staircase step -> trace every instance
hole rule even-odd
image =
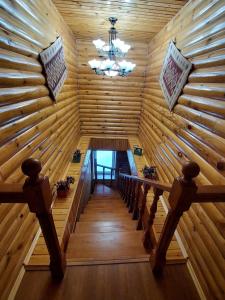
[[[137,225],[135,221],[129,220],[131,221],[125,221],[97,222],[87,222],[89,221],[78,222],[76,225],[76,231],[75,229],[76,234],[85,233],[100,233],[124,231],[131,231],[135,230]]]
[[[67,260],[76,262],[77,261],[86,261],[109,260],[139,258],[146,258],[150,256],[147,254],[142,244],[143,231],[130,231],[128,232],[92,233],[82,233],[84,234],[76,233],[71,235],[68,246],[67,251]]]
[[[107,206],[97,207],[91,207],[87,206],[84,211],[85,214],[90,213],[102,213],[100,212],[105,213],[109,212],[112,213],[117,213],[126,212],[127,214],[128,209],[129,208],[127,208],[123,205],[123,206],[119,207],[121,206],[114,207],[116,206],[109,206],[105,207]]]
[[[85,221],[113,221],[126,220],[130,221],[132,217],[130,213],[129,215],[128,212],[123,212],[125,213],[97,213],[81,214],[79,222]]]

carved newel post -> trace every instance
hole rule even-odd
[[[64,252],[62,252],[58,239],[53,218],[51,206],[52,202],[52,195],[51,191],[48,177],[41,176],[40,173],[42,168],[39,160],[30,158],[26,160],[22,163],[22,170],[24,174],[28,176],[24,184],[23,188],[24,192],[30,211],[36,214],[37,219],[38,218],[42,231],[48,250],[50,258],[50,268],[53,278],[59,280],[63,278],[65,270],[66,264]]]
[[[174,180],[168,201],[170,206],[160,237],[153,255],[152,265],[153,273],[156,275],[160,275],[166,262],[166,253],[183,212],[187,211],[190,207],[195,198],[197,190],[197,186],[193,180],[194,177],[198,176],[200,169],[197,163],[193,162],[188,162],[183,166],[182,170],[183,176],[179,177]]]

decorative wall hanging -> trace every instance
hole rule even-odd
[[[160,84],[165,98],[168,104],[170,110],[172,110],[187,80],[188,75],[191,69],[192,65],[180,52],[176,47],[172,41],[171,41],[168,48],[167,53],[165,57],[160,76]]]
[[[47,85],[54,100],[55,100],[61,89],[67,76],[67,71],[64,54],[62,40],[60,36],[51,46],[44,50],[40,53],[40,58],[43,65],[46,76],[46,79]]]

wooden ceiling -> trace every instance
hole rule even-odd
[[[107,38],[110,25],[108,18],[112,16],[117,17],[119,21],[116,26],[120,38],[129,41],[147,42],[168,23],[171,18],[176,14],[187,1],[188,0],[154,0],[150,1],[144,0],[91,0],[53,0],[59,11],[78,39],[86,39]]]

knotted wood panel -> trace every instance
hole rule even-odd
[[[90,41],[78,40],[78,55],[79,59],[78,70],[78,95],[81,126],[81,134],[109,134],[118,135],[137,134],[138,130],[140,116],[142,96],[145,72],[146,62],[145,58],[147,53],[147,44],[141,43],[133,43],[126,59],[136,64],[137,65],[133,72],[126,77],[111,77],[96,75],[94,71],[89,67],[88,61],[95,58],[98,59],[98,55],[94,45]]]
[[[72,151],[78,140],[79,130],[79,121],[77,95],[77,55],[74,37],[51,2],[44,0],[35,1],[31,0],[12,1],[4,0],[0,3],[0,129],[0,182],[24,182],[24,177],[20,168],[22,161],[30,156],[41,160],[43,168],[42,173],[48,175],[52,184],[62,176],[70,158]],[[37,231],[37,223],[35,218],[29,211],[27,206],[19,204],[12,205],[0,204],[0,289],[1,299],[6,299],[22,265],[26,254]],[[58,35],[62,36],[66,61],[68,69],[68,78],[55,104],[49,96],[49,92],[45,84],[45,79],[38,56],[40,52],[54,42]]]
[[[139,135],[146,153],[152,164],[157,166],[160,177],[163,181],[172,182],[173,178],[180,175],[182,164],[188,159],[196,161],[201,169],[201,174],[197,180],[199,184],[225,184],[225,122],[224,118],[225,102],[225,33],[224,28],[225,4],[223,0],[197,0],[188,3],[166,27],[152,39],[149,45],[148,62],[144,92]],[[225,241],[225,208],[224,204],[210,204],[192,205],[190,210],[183,217],[180,223],[180,232],[194,270],[208,299],[225,299],[225,270],[224,265],[225,253],[224,249]],[[172,114],[168,109],[159,84],[159,76],[168,44],[171,39],[175,40],[177,46],[181,53],[192,61],[193,69]]]

